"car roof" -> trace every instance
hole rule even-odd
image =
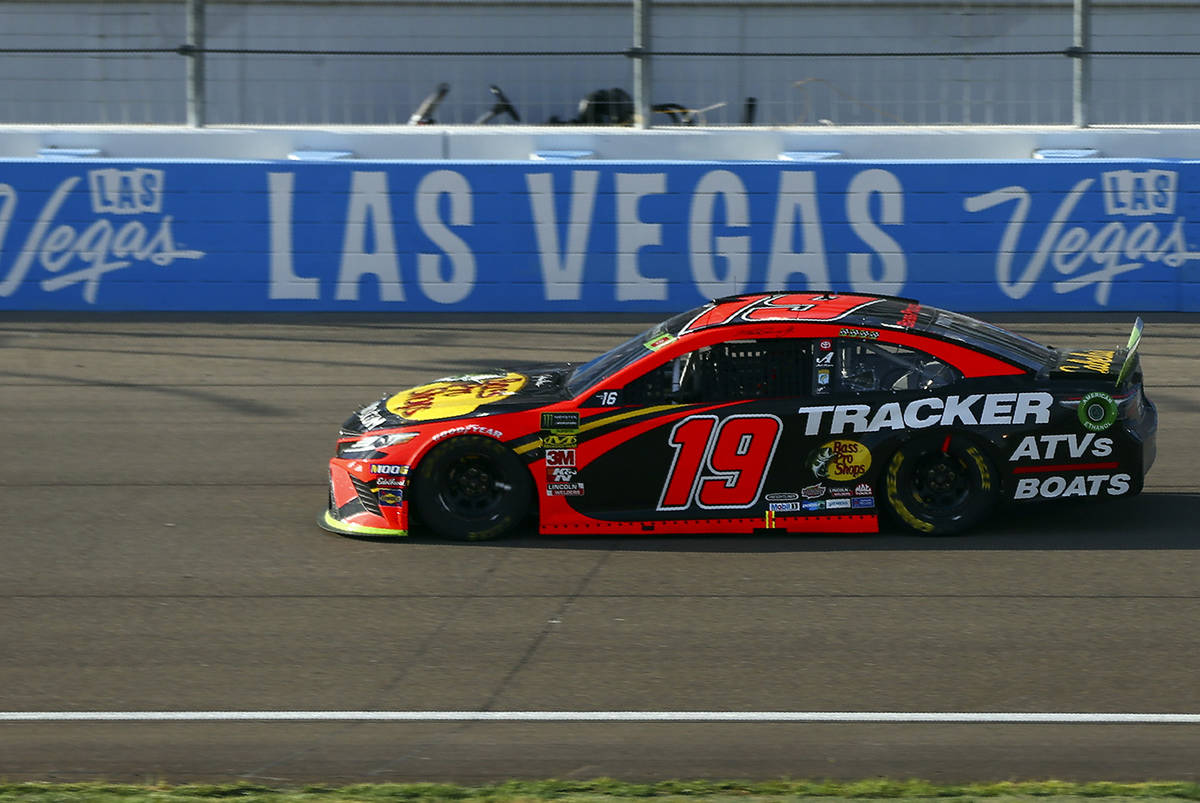
[[[809,325],[834,324],[842,327],[910,331],[934,338],[953,342],[997,355],[1035,370],[1046,364],[1053,354],[1053,349],[977,318],[927,305],[908,297],[858,293],[776,291],[725,296],[664,322],[664,329],[678,336],[715,328],[750,324]]]
[[[855,293],[781,291],[743,294],[720,297],[675,319],[684,319],[676,334],[685,334],[717,326],[731,326],[749,323],[836,323],[850,326],[920,328],[941,310],[922,306],[917,300],[903,297]]]

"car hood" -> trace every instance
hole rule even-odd
[[[516,371],[503,369],[459,376],[444,377],[422,385],[386,395],[379,400],[363,407],[350,416],[342,427],[343,433],[350,434],[440,420],[480,417],[550,404],[567,399],[566,382],[572,368],[569,364],[555,364],[524,371]]]

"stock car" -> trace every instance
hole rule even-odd
[[[318,523],[332,533],[403,537],[415,526],[455,540],[479,540],[503,536],[534,514],[541,533],[645,534],[684,533],[867,533],[879,531],[881,519],[923,535],[955,535],[979,523],[999,506],[1069,498],[1098,500],[1138,494],[1155,456],[1156,410],[1144,392],[1139,353],[1141,318],[1124,348],[1059,351],[978,319],[898,297],[814,292],[766,292],[725,297],[670,318],[588,362],[448,377],[388,395],[358,410],[342,425],[329,467],[329,502]]]

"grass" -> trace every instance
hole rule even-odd
[[[478,786],[420,783],[329,786],[276,787],[247,783],[216,785],[133,785],[98,782],[78,783],[0,783],[0,803],[205,803],[218,799],[235,799],[249,803],[388,803],[392,801],[454,801],[508,803],[543,801],[567,801],[571,803],[611,803],[639,800],[733,803],[777,803],[797,801],[828,803],[832,800],[923,801],[952,798],[957,803],[988,799],[989,803],[1082,803],[1103,797],[1107,803],[1200,800],[1200,783],[1186,782],[1113,783],[1109,782],[1075,783],[1052,781],[941,785],[918,780],[877,779],[851,782],[783,780],[759,782],[737,781],[675,780],[641,784],[605,779],[584,781],[549,780],[537,781],[514,781]]]

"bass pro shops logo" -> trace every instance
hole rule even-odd
[[[81,210],[66,215],[62,211],[83,179],[78,175],[63,180],[53,191],[36,215],[18,210],[19,194],[11,185],[0,183],[0,296],[9,297],[21,287],[36,264],[51,275],[39,281],[42,292],[54,292],[80,283],[84,301],[94,305],[103,276],[141,262],[165,268],[179,259],[197,260],[205,256],[203,251],[178,249],[172,231],[172,216],[162,214],[165,180],[164,170],[143,168],[127,169],[110,168],[89,171],[87,175],[92,221],[87,221]],[[33,220],[20,244],[8,242],[9,228],[13,221]]]
[[[1025,187],[1013,185],[965,199],[963,208],[968,212],[981,212],[1011,202],[1008,218],[996,250],[996,282],[1009,299],[1023,299],[1033,288],[1049,265],[1061,277],[1050,285],[1055,293],[1062,294],[1093,287],[1097,305],[1108,305],[1114,278],[1158,262],[1169,268],[1180,268],[1191,260],[1200,259],[1200,253],[1190,252],[1185,232],[1186,219],[1176,212],[1179,175],[1176,171],[1151,169],[1146,171],[1120,170],[1101,172],[1099,183],[1104,212],[1079,212],[1076,208],[1097,182],[1095,178],[1080,179],[1064,196],[1054,192],[1040,195],[1057,199],[1057,207],[1046,224],[1048,209],[1035,209],[1035,196]],[[1026,224],[1042,227],[1041,231],[1026,231]],[[1023,268],[1015,263],[1027,258]]]

